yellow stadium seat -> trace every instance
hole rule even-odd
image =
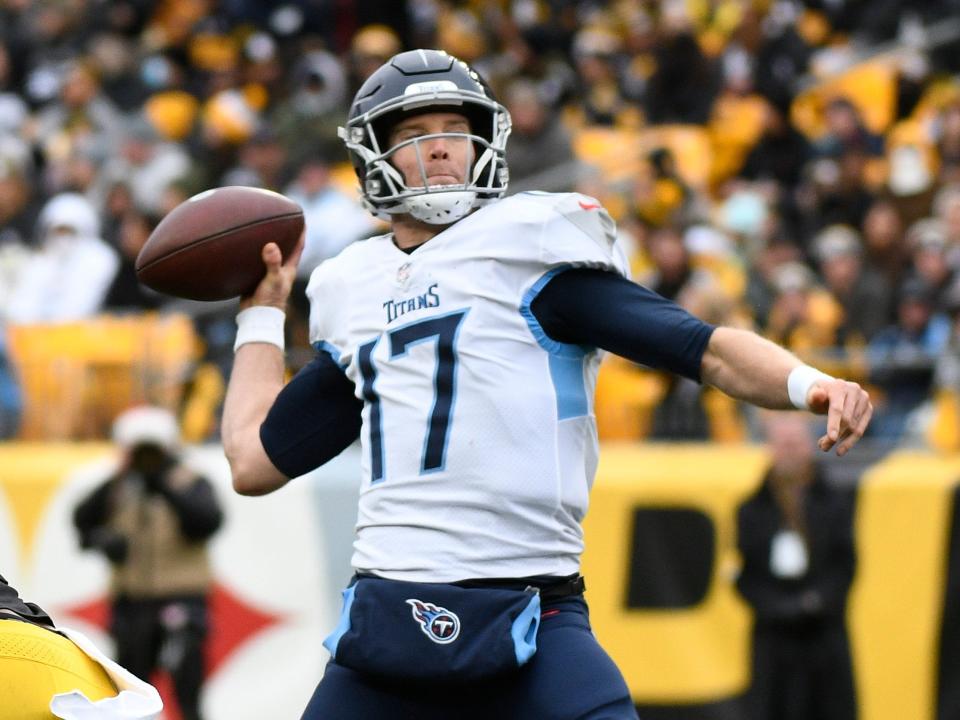
[[[953,388],[941,388],[934,394],[934,415],[933,420],[929,425],[927,433],[927,440],[930,446],[939,451],[946,453],[954,453],[960,450],[960,396]]]
[[[714,104],[708,128],[710,136],[713,161],[710,173],[710,182],[715,185],[733,176],[740,170],[747,155],[759,140],[763,132],[768,104],[760,95],[737,96],[730,93],[720,96]]]
[[[872,132],[882,134],[887,130],[895,119],[897,70],[891,58],[880,57],[857,65],[804,91],[797,96],[791,107],[791,120],[795,127],[809,138],[818,139],[825,133],[824,110],[831,100],[845,97],[857,107],[865,125]]]
[[[925,127],[929,127],[928,123],[944,108],[960,99],[960,81],[952,77],[944,77],[935,79],[928,83],[919,101],[911,114],[910,119]]]
[[[698,125],[659,125],[646,128],[640,132],[639,149],[643,156],[658,148],[667,148],[675,159],[678,174],[687,183],[696,188],[703,188],[709,179],[712,162],[712,145],[710,135],[706,128]]]
[[[105,437],[116,414],[133,404],[150,402],[176,410],[182,397],[184,383],[197,354],[198,342],[191,320],[185,315],[147,314],[126,316],[101,316],[87,321],[58,324],[15,325],[9,327],[10,354],[24,393],[24,412],[20,439],[88,439]]]
[[[667,385],[662,374],[644,369],[624,359],[611,355],[605,358],[598,375],[595,402],[595,414],[599,436],[602,441],[631,441],[645,438],[650,431],[654,408],[662,399],[667,389]]]
[[[582,161],[599,169],[608,183],[626,179],[637,173],[641,159],[637,132],[630,130],[596,126],[586,126],[574,130],[572,142],[575,155]]]
[[[197,116],[199,105],[198,101],[194,95],[180,90],[173,90],[153,94],[144,105],[144,112],[151,123],[161,136],[168,140],[177,141],[183,140],[192,130]]]

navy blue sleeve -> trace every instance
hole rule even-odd
[[[558,342],[599,347],[640,364],[673,372],[699,382],[702,357],[714,327],[698,319],[676,304],[650,290],[614,273],[600,270],[575,268],[562,272],[551,279],[532,302],[531,310],[547,335]]]
[[[272,463],[287,477],[297,477],[318,467],[335,457],[360,436],[362,402],[355,397],[353,384],[327,352],[321,352],[284,387],[276,399],[260,429],[261,442]]]

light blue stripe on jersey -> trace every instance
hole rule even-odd
[[[332,657],[336,657],[337,648],[341,639],[350,629],[350,614],[354,598],[356,585],[352,585],[342,591],[343,601],[343,605],[340,617],[337,625],[329,636],[324,640],[322,644],[330,653]]]
[[[343,367],[340,360],[341,354],[338,348],[331,344],[325,341],[318,341],[314,343],[314,348],[319,352],[325,352],[331,356],[334,361],[338,366]]]
[[[563,266],[549,271],[528,289],[521,300],[520,311],[538,343],[549,355],[549,368],[557,399],[558,420],[584,416],[588,414],[588,406],[583,375],[584,359],[587,352],[580,346],[556,341],[548,336],[534,315],[531,308],[532,303],[540,292],[554,276],[570,268],[570,266]]]
[[[585,416],[589,413],[583,376],[583,357],[577,358],[568,358],[551,355],[549,359],[549,367],[557,398],[558,420]]]

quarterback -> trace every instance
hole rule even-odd
[[[389,234],[353,244],[315,270],[308,285],[311,339],[318,353],[312,363],[284,386],[283,312],[296,271],[296,254],[283,263],[276,244],[263,248],[267,274],[252,296],[242,299],[233,368],[224,409],[223,440],[238,493],[266,494],[332,458],[359,437],[363,447],[363,474],[353,559],[355,578],[344,592],[343,616],[324,643],[333,656],[303,718],[531,718],[600,720],[637,717],[625,681],[592,635],[578,567],[584,539],[581,528],[598,456],[592,396],[602,349],[715,386],[735,398],[771,408],[799,408],[828,416],[819,449],[845,454],[863,434],[873,411],[868,395],[856,384],[827,376],[752,332],[708,325],[626,277],[626,262],[615,240],[614,222],[595,199],[579,194],[524,193],[504,198],[508,180],[505,153],[511,117],[469,66],[438,50],[417,50],[396,55],[363,83],[340,133],[353,160],[365,205],[391,225]]]

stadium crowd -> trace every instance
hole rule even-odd
[[[83,409],[119,396],[177,406],[188,441],[213,438],[232,351],[234,304],[194,304],[158,296],[136,283],[135,255],[165,213],[196,192],[221,185],[254,185],[283,192],[303,205],[308,229],[300,281],[321,261],[379,228],[356,199],[354,176],[336,132],[355,89],[372,70],[402,48],[438,46],[478,67],[511,112],[510,190],[578,190],[601,199],[617,221],[637,279],[711,322],[753,327],[811,362],[869,384],[878,402],[872,434],[881,440],[922,442],[948,451],[960,448],[960,48],[959,0],[659,0],[409,0],[403,3],[310,1],[259,3],[246,0],[2,0],[0,14],[0,352],[22,392],[0,378],[0,431],[10,438],[50,435],[50,424],[29,425],[29,406],[51,381],[75,396],[85,382],[100,383],[80,402],[56,408],[60,437],[96,437],[116,411],[93,414]],[[596,409],[601,438],[742,440],[752,436],[750,415],[720,393],[610,357],[601,372]],[[130,362],[87,362],[111,344],[117,316],[139,318],[181,362],[157,362],[162,353],[129,351]],[[38,339],[66,325],[75,331],[64,343],[91,348],[79,376],[55,357],[57,344]],[[304,301],[294,311],[292,370],[307,359]],[[195,338],[170,340],[169,316],[187,316]],[[143,381],[125,385],[116,377],[125,367]]]

